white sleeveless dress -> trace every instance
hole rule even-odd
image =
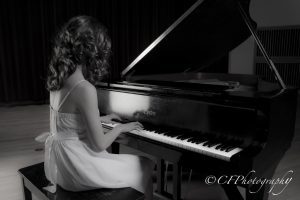
[[[81,191],[102,188],[113,188],[132,187],[139,191],[144,192],[147,182],[151,175],[153,163],[147,158],[126,154],[111,154],[106,151],[96,152],[92,150],[86,137],[86,129],[84,121],[80,114],[64,113],[59,112],[61,106],[65,101],[74,88],[84,81],[84,79],[75,85],[65,96],[59,105],[57,106],[56,92],[50,92],[50,133],[45,142],[45,160],[44,164],[46,177],[54,186],[59,185],[63,188],[70,191]],[[55,191],[55,187],[49,190]]]

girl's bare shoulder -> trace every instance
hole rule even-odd
[[[87,81],[82,82],[79,86],[78,84],[77,92],[84,93],[82,94],[88,93],[92,93],[96,92],[96,89],[94,85]]]
[[[78,100],[82,100],[84,101],[88,99],[88,98],[92,98],[97,97],[97,91],[94,85],[87,81],[85,81],[80,84],[80,86],[79,84],[73,94],[73,97]]]

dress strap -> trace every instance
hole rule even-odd
[[[72,91],[80,84],[85,81],[87,80],[84,79],[80,81],[75,84],[66,94],[60,103],[57,108],[57,111],[59,111],[61,106],[62,106],[65,101]]]

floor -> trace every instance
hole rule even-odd
[[[43,145],[35,142],[33,138],[43,132],[49,129],[48,121],[49,115],[48,106],[45,105],[41,106],[25,106],[5,108],[0,108],[0,200],[22,200],[22,193],[19,176],[17,172],[18,169],[35,163],[42,162],[43,158],[43,151],[37,151]]]
[[[49,121],[49,113],[47,105],[40,105],[36,106],[0,107],[0,200],[23,200],[20,180],[17,171],[19,168],[43,161],[43,151],[41,151],[43,145],[34,141],[34,138],[41,133],[49,130],[48,119]],[[279,165],[273,178],[280,178],[289,170],[293,170],[292,181],[281,194],[276,196],[270,195],[269,200],[296,200],[300,194],[299,188],[300,184],[300,131],[300,116],[298,111],[295,133],[295,137],[291,147],[286,154]],[[187,188],[187,184],[183,185],[182,191],[184,199],[189,200],[203,199],[208,200],[225,200],[227,199],[221,187],[217,186],[211,186],[207,185],[202,181],[195,181],[192,176],[192,181]],[[185,182],[188,180],[185,177]]]

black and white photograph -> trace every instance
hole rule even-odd
[[[298,200],[300,195],[300,97],[300,0],[63,0],[2,0],[0,4],[0,200]]]

